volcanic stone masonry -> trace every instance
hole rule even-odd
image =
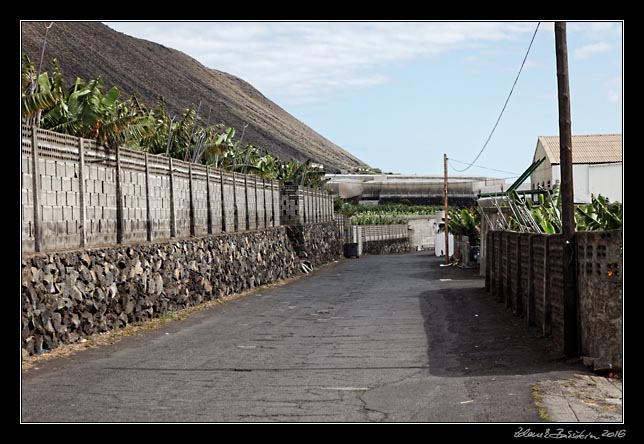
[[[300,273],[300,260],[287,234],[287,226],[259,230],[186,239],[31,255],[22,258],[22,345],[24,352],[30,354],[52,349],[63,343],[73,343],[85,336],[160,316],[169,311],[173,311],[290,277]],[[306,257],[314,266],[338,258],[341,244],[339,235],[332,222],[300,226],[305,238]]]

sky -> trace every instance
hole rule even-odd
[[[113,29],[185,52],[206,66],[233,74],[247,81],[288,112],[328,139],[355,155],[371,167],[402,174],[443,174],[443,152],[449,157],[449,174],[511,178],[520,174],[531,164],[538,136],[558,135],[558,113],[554,26],[552,22],[541,22],[521,75],[496,130],[476,164],[464,172],[457,172],[472,162],[484,145],[502,109],[530,44],[537,22],[105,22]],[[623,45],[623,24],[619,22],[568,22],[567,29],[572,135],[622,133]]]

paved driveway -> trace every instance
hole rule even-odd
[[[190,421],[212,422],[227,421],[305,421],[514,422],[539,421],[530,388],[541,379],[568,378],[584,369],[547,353],[546,343],[483,290],[484,282],[473,271],[438,266],[443,261],[427,252],[370,257],[340,261],[282,287],[266,289],[195,314],[184,320],[115,344],[39,364],[39,369],[22,373],[22,421],[119,421],[123,422]]]

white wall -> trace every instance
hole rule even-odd
[[[433,217],[419,218],[410,218],[407,222],[409,227],[410,241],[412,247],[414,248],[420,246],[424,249],[433,248],[436,229],[436,219]]]
[[[607,164],[589,165],[588,175],[589,181],[589,192],[595,195],[601,194],[609,199],[611,202],[616,201],[623,202],[623,190],[622,177],[623,163],[617,164]]]
[[[591,202],[591,193],[595,195],[601,194],[613,201],[622,201],[622,163],[611,163],[609,164],[577,164],[573,165],[574,198],[575,203],[587,203]],[[552,165],[552,186],[561,180],[560,165]]]

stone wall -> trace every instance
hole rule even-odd
[[[359,230],[359,246],[360,254],[389,254],[406,253],[411,251],[410,237],[409,235],[410,231],[407,224],[390,224],[388,225],[368,225],[358,226]]]
[[[157,317],[169,311],[176,310],[280,280],[299,273],[300,262],[283,226],[263,230],[168,241],[25,256],[22,261],[22,346],[29,354],[54,348],[63,343],[73,343],[85,336],[123,326],[129,323]],[[325,246],[324,242],[330,238],[329,223],[305,228],[306,247],[311,249],[307,256],[316,264],[330,259],[339,245],[334,241]]]
[[[290,240],[299,258],[309,262],[314,267],[337,259],[342,256],[343,241],[342,234],[335,221],[312,224],[287,226],[286,228]]]
[[[362,254],[391,254],[408,253],[412,249],[408,238],[397,238],[399,239],[376,240],[364,242],[362,244]]]

